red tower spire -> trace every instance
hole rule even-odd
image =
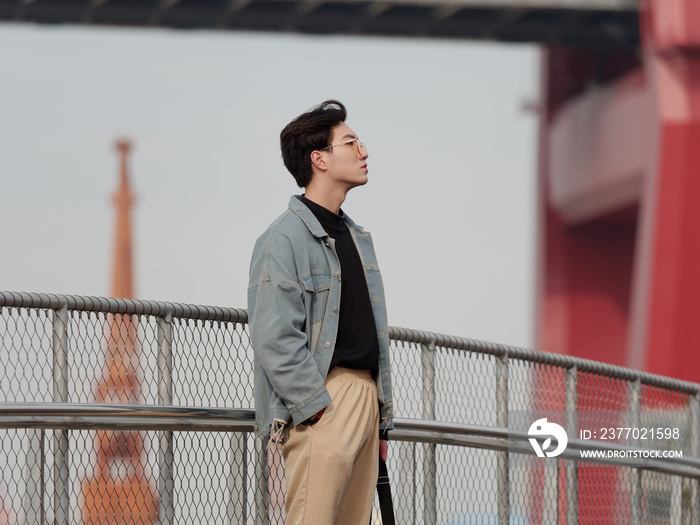
[[[132,144],[126,139],[118,139],[114,145],[119,155],[119,189],[113,196],[113,201],[117,209],[117,217],[114,254],[112,290],[112,297],[119,298],[133,298],[132,250],[131,225],[131,209],[135,201],[135,195],[131,193],[130,183],[128,173],[128,157]]]
[[[154,490],[146,478],[143,467],[143,440],[141,434],[135,431],[96,431],[97,464],[94,474],[83,482],[83,495],[84,501],[83,516],[85,524],[136,525],[146,525],[156,522],[158,511],[158,501]],[[139,398],[139,385],[138,372],[140,351],[137,338],[137,321],[133,316],[115,315],[108,320],[105,329],[107,343],[104,375],[94,392],[97,403],[136,404]],[[135,200],[129,186],[127,158],[131,145],[127,140],[117,140],[116,147],[120,162],[120,186],[113,199],[117,209],[117,217],[112,288],[112,297],[133,298],[131,218],[131,208]]]

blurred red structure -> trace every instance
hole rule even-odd
[[[700,295],[700,241],[700,207],[693,201],[700,196],[700,83],[700,4],[693,0],[649,0],[640,2],[641,51],[599,52],[550,49],[543,54],[539,197],[540,231],[537,348],[628,366],[691,381],[700,381],[700,332],[695,325],[695,305]]]
[[[690,381],[700,382],[700,330],[696,328],[695,306],[700,294],[700,207],[694,202],[700,195],[700,4],[695,0],[640,0],[641,49],[637,52],[573,51],[550,48],[543,53],[539,165],[539,200],[538,323],[537,348],[617,364]],[[579,493],[579,523],[613,523],[620,489],[615,469],[587,468],[578,472],[588,487],[597,486],[599,490]],[[603,390],[586,375],[578,377],[578,410],[623,410],[627,407],[606,407],[604,396],[585,396],[586,391]],[[645,396],[641,403],[649,407],[658,406],[657,400]]]
[[[158,498],[143,470],[144,455],[142,435],[135,431],[96,431],[97,464],[94,474],[83,482],[83,519],[86,524],[144,525],[155,523],[158,517]],[[137,404],[139,399],[139,382],[138,373],[140,352],[137,339],[137,325],[131,316],[113,316],[105,326],[107,342],[104,377],[98,385],[95,394],[96,402],[115,404]],[[114,199],[117,209],[117,220],[112,289],[112,296],[118,298],[133,298],[131,219],[131,208],[135,199],[130,189],[127,165],[130,142],[121,139],[115,144],[120,158],[120,188]]]

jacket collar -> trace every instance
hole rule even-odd
[[[328,235],[323,228],[318,220],[308,207],[300,201],[296,195],[293,195],[290,199],[288,207],[293,212],[305,223],[311,234],[318,238],[327,237]],[[362,228],[358,227],[345,213],[345,220],[349,227],[362,231]]]
[[[288,207],[293,212],[300,217],[310,231],[312,235],[319,238],[326,237],[327,234],[318,220],[307,206],[301,202],[297,196],[293,195],[290,199]]]

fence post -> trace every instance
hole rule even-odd
[[[392,464],[396,465],[395,471],[399,473],[396,478],[392,478],[393,486],[396,519],[397,523],[408,525],[416,523],[416,488],[415,484],[416,468],[416,443],[399,441],[392,444],[392,452],[391,456]]]
[[[436,444],[425,444],[424,451],[423,467],[424,475],[423,493],[424,501],[424,524],[429,525],[437,525],[437,507],[436,503],[437,497],[436,474]],[[436,401],[435,390],[435,339],[431,338],[429,345],[421,345],[422,380],[423,416],[425,420],[435,420],[435,405]]]
[[[544,461],[544,482],[543,491],[542,524],[555,524],[559,523],[559,459],[556,457],[546,457]]]
[[[158,461],[159,465],[159,521],[161,525],[172,524],[174,520],[174,502],[173,498],[174,484],[173,470],[174,454],[173,432],[168,430],[160,432]],[[172,341],[173,337],[172,320],[172,311],[168,311],[164,318],[157,317],[158,365],[158,404],[163,405],[172,405],[173,399],[172,366]]]
[[[59,308],[53,311],[53,402],[60,402],[65,403],[69,402],[68,391],[68,344],[67,335],[68,315],[66,299],[62,299]],[[60,525],[67,525],[70,520],[69,450],[69,430],[54,430],[54,506],[55,524]]]
[[[690,421],[690,452],[693,457],[700,457],[700,391],[691,396],[689,401]],[[700,480],[693,478],[689,479],[690,487],[690,499],[691,523],[700,523]]]
[[[45,514],[46,510],[44,506],[44,497],[46,490],[45,470],[46,466],[45,446],[46,432],[44,429],[27,429],[28,443],[26,458],[25,480],[26,488],[24,496],[25,520],[26,523],[37,523],[43,525],[46,521]]]
[[[683,514],[682,496],[683,478],[677,475],[671,476],[671,489],[669,511],[670,515],[668,520],[669,525],[682,525],[682,512]]]
[[[633,468],[631,474],[631,491],[630,495],[631,515],[631,525],[641,525],[643,512],[642,503],[642,471],[638,468]],[[640,428],[641,416],[640,418],[641,404],[641,382],[639,378],[630,383],[629,402],[630,418],[630,427],[635,428]],[[639,439],[632,438],[632,446],[636,448],[639,447]]]
[[[228,485],[229,495],[229,503],[227,507],[227,515],[229,524],[248,523],[247,500],[248,487],[247,480],[247,466],[248,458],[246,433],[234,433],[231,439],[230,466],[230,472]]]
[[[45,429],[28,429],[28,433],[29,441],[27,453],[26,478],[26,489],[24,497],[24,507],[26,510],[25,523],[30,523],[45,524],[44,494],[46,490],[45,481],[45,454],[44,449],[45,433]]]
[[[498,525],[508,525],[510,520],[510,496],[509,455],[508,450],[498,453]],[[508,387],[509,365],[508,356],[506,352],[504,355],[497,359],[497,425],[502,428],[508,428],[508,402],[509,394]]]
[[[560,486],[559,482],[560,470],[559,457],[546,457],[544,461],[543,503],[542,506],[542,524],[555,524],[559,523],[559,506]],[[565,382],[565,404],[567,400],[568,402],[566,389],[568,382]],[[568,424],[567,420],[564,424]]]
[[[268,517],[269,505],[269,488],[268,484],[269,478],[267,449],[269,441],[269,436],[261,439],[255,439],[256,455],[256,468],[255,477],[257,484],[257,489],[255,492],[256,514],[255,525],[267,525],[269,521]]]
[[[566,423],[568,435],[574,438],[578,435],[577,395],[577,367],[574,366],[566,370]],[[567,490],[566,494],[567,508],[567,525],[578,525],[578,462],[573,460],[568,460],[566,467],[566,476]]]

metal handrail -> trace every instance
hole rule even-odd
[[[4,306],[22,308],[57,309],[65,306],[70,311],[83,311],[130,315],[149,315],[163,317],[170,315],[174,317],[227,322],[247,323],[248,317],[246,310],[226,307],[206,306],[148,300],[122,299],[88,296],[37,293],[15,292],[6,292],[0,292],[0,308]]]
[[[108,404],[53,403],[1,403],[0,408],[0,428],[34,428],[49,429],[142,431],[146,430],[250,432],[254,430],[255,410],[177,406]],[[528,455],[536,455],[528,443],[528,432],[503,428],[416,419],[398,418],[394,421],[395,428],[391,433],[391,441],[399,441],[446,444],[495,450]],[[622,452],[640,450],[633,447],[592,440],[570,439],[566,450],[558,457],[577,461],[649,470],[696,479],[700,479],[700,458],[666,458],[662,461],[644,458],[622,458],[618,457],[582,458],[577,451],[615,451]]]
[[[253,432],[255,414],[253,409],[231,409],[223,408],[159,405],[139,405],[88,403],[43,403],[21,402],[19,403],[0,403],[0,428],[24,428],[102,430],[160,430],[238,432]]]
[[[607,377],[632,381],[639,381],[645,385],[654,386],[691,394],[700,394],[700,384],[666,377],[628,368],[566,355],[550,353],[526,348],[476,340],[462,337],[399,327],[389,327],[389,337],[394,340],[420,344],[430,344],[478,353],[518,359],[530,362],[569,368],[575,367],[578,371],[594,373]],[[179,318],[240,323],[248,323],[247,310],[238,308],[206,306],[145,300],[120,299],[86,296],[17,292],[0,292],[0,308],[5,307],[55,309],[65,307],[70,311],[84,311],[131,315],[150,315],[164,317],[168,315]]]

